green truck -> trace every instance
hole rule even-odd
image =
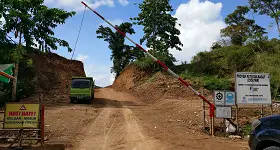
[[[92,77],[72,77],[70,93],[70,99],[71,103],[74,103],[75,101],[82,102],[82,101],[86,102],[90,104],[92,99],[94,99],[94,92],[95,82]]]

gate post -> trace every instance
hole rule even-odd
[[[44,125],[44,104],[42,104],[41,107],[41,144],[43,147],[44,143],[44,132],[45,134]]]

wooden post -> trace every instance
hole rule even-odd
[[[238,135],[239,133],[239,126],[238,113],[238,105],[236,103],[236,121],[237,125],[236,123],[237,128],[236,128]]]
[[[205,121],[206,117],[205,116],[205,101],[202,101],[203,109],[203,131],[206,132],[205,123],[206,125]],[[203,96],[203,89],[201,93],[202,93]]]
[[[22,147],[22,141],[23,127],[24,121],[22,119],[22,126],[20,132],[20,138],[19,143],[19,147]]]
[[[44,132],[45,132],[44,127],[44,104],[42,104],[41,107],[41,146],[45,145],[44,144],[44,135],[45,137]]]
[[[271,115],[273,115],[273,101],[270,106],[271,110]]]
[[[261,105],[261,117],[263,117],[264,111],[263,105]]]
[[[227,136],[226,129],[227,128],[226,123],[226,119],[223,119],[223,126],[224,130],[223,128],[225,134],[225,138]]]
[[[211,129],[211,134],[214,138],[214,117],[211,117],[211,125],[212,131]]]

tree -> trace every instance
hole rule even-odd
[[[169,3],[169,0],[144,0],[143,4],[138,5],[141,10],[141,11],[138,15],[138,17],[132,18],[130,19],[135,21],[134,24],[141,25],[145,26],[144,27],[144,34],[143,38],[139,39],[141,44],[145,42],[146,40],[146,45],[148,48],[152,48],[154,51],[154,55],[158,56],[167,56],[174,60],[173,56],[167,51],[171,48],[175,48],[177,50],[181,50],[180,46],[182,46],[183,45],[180,40],[178,36],[180,35],[180,31],[175,27],[177,22],[177,18],[173,17],[169,12],[173,11],[172,7]]]
[[[118,77],[120,73],[130,62],[134,61],[137,57],[140,58],[144,56],[144,54],[136,48],[134,46],[130,46],[125,44],[125,37],[123,37],[118,31],[114,32],[108,27],[104,27],[101,25],[96,32],[98,34],[97,38],[102,39],[107,42],[109,43],[109,47],[112,51],[111,60],[113,60],[113,66],[111,70],[111,72],[117,73],[116,74],[116,78]],[[121,24],[118,28],[125,33],[134,34],[135,32],[133,28],[131,23],[126,22]]]
[[[280,17],[280,1],[278,0],[249,0],[250,8],[254,10],[254,12],[259,12],[259,14],[263,15],[267,15],[271,17],[272,18],[274,18],[276,23],[279,34],[280,37],[280,23],[279,25]]]
[[[255,35],[259,35],[257,37],[261,37],[266,33],[264,28],[255,24],[255,20],[253,20],[245,18],[245,16],[249,11],[250,9],[246,6],[237,6],[237,9],[232,13],[228,15],[225,19],[226,24],[228,24],[228,26],[224,29],[221,30],[221,35],[224,37],[230,37],[231,39],[231,43],[235,45],[242,45],[244,42],[252,37],[256,37]]]
[[[13,50],[13,54],[12,56],[15,63],[15,68],[14,75],[17,79],[18,73],[18,66],[19,62],[23,57],[27,50],[33,50],[32,46],[37,46],[36,42],[40,43],[39,44],[39,50],[47,52],[51,50],[55,50],[58,48],[56,44],[58,43],[59,46],[67,47],[69,52],[73,51],[72,50],[67,42],[58,38],[54,37],[53,29],[57,27],[57,24],[64,24],[66,19],[73,16],[76,12],[67,12],[63,10],[55,8],[49,8],[43,5],[44,0],[11,0],[7,0],[3,2],[3,9],[2,14],[5,20],[3,28],[6,34],[14,33],[14,38],[18,39],[18,43],[17,47]],[[14,80],[13,83],[12,99],[14,102],[16,95],[16,90],[17,80]],[[23,47],[22,43],[25,43],[25,47]]]

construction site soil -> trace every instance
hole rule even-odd
[[[86,76],[85,73],[83,64],[81,61],[73,60],[69,60],[54,53],[41,54],[33,53],[29,55],[32,59],[35,67],[36,73],[36,89],[34,94],[30,97],[22,100],[22,102],[26,102],[28,103],[33,102],[38,103],[40,100],[44,104],[53,106],[54,105],[58,105],[62,103],[68,102],[69,98],[70,89],[70,85],[72,76],[82,76],[82,77]]]
[[[63,149],[75,150],[112,149],[123,149],[127,150],[136,149],[142,149],[144,150],[155,149],[214,150],[248,150],[247,138],[238,139],[234,139],[218,136],[213,137],[208,134],[203,132],[203,117],[202,100],[177,80],[168,75],[164,72],[159,72],[155,74],[150,74],[132,65],[128,66],[114,82],[113,85],[105,88],[96,89],[95,93],[95,97],[90,104],[71,104],[68,97],[69,93],[68,85],[72,76],[85,76],[82,62],[76,61],[70,61],[54,54],[48,56],[33,57],[37,68],[37,76],[40,83],[37,84],[38,88],[34,96],[24,100],[25,103],[38,102],[39,98],[46,106],[45,121],[46,137],[45,135],[46,148],[38,147],[36,149],[48,149],[49,146],[61,145],[56,147],[58,150]],[[198,90],[203,93],[208,99],[212,101],[212,93],[202,88]],[[221,126],[222,119],[215,119],[215,126]],[[208,108],[206,114],[206,126],[209,126]]]

